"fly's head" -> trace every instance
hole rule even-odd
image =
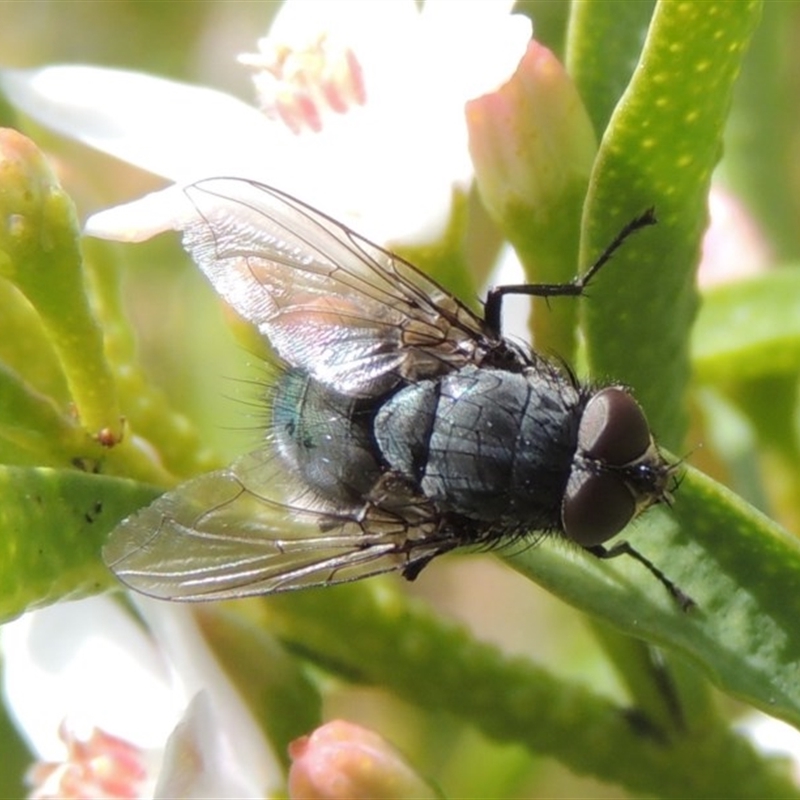
[[[677,467],[666,461],[655,443],[643,411],[627,390],[621,387],[607,387],[593,394],[584,408],[578,427],[577,447],[563,500],[561,514],[564,533],[571,540],[584,547],[600,545],[621,531],[628,523],[651,505],[671,500],[669,486]]]

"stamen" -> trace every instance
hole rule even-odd
[[[67,754],[63,762],[37,762],[27,771],[26,782],[31,789],[29,800],[62,800],[104,798],[118,798],[122,800],[133,800],[140,797],[142,787],[147,777],[143,751],[126,741],[95,728],[87,738],[82,739],[63,722],[59,729],[59,738],[66,744]]]
[[[307,130],[318,132],[323,128],[325,116],[329,113],[345,114],[355,107],[366,104],[366,93],[362,68],[356,55],[350,47],[336,44],[325,33],[300,47],[273,43],[267,39],[259,40],[259,53],[239,56],[239,62],[255,69],[254,80],[262,109],[271,119],[280,119],[295,135]]]

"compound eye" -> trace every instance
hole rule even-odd
[[[598,392],[590,399],[585,409],[579,426],[578,439],[579,448],[587,457],[614,466],[623,466],[637,460],[645,454],[651,444],[651,435],[647,421],[642,410],[630,394],[624,390],[616,387],[609,387]]]
[[[562,508],[562,521],[565,535],[571,540],[584,547],[590,547],[601,544],[620,532],[635,515],[636,505],[632,493],[618,476],[613,473],[604,473],[594,474],[588,473],[578,480],[571,480],[567,488]]]

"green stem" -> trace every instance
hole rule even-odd
[[[553,756],[576,772],[620,784],[630,791],[663,797],[800,798],[800,792],[772,761],[759,755],[745,739],[722,726],[705,724],[673,738],[641,721],[637,714],[584,687],[564,680],[524,659],[507,657],[494,647],[475,641],[466,631],[433,615],[429,610],[400,596],[360,585],[265,599],[263,606],[268,626],[290,645],[349,678],[385,687],[423,708],[446,710],[473,724],[495,740],[520,743],[533,752]]]

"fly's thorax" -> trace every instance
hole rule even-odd
[[[618,533],[634,518],[649,506],[668,499],[668,484],[674,469],[664,458],[656,446],[643,411],[627,390],[621,387],[607,387],[596,392],[588,399],[578,427],[577,447],[563,500],[561,519],[564,533],[568,538],[585,547],[600,545]]]
[[[571,381],[547,364],[516,372],[469,366],[439,378],[407,386],[383,403],[375,418],[375,440],[388,465],[419,487],[420,493],[434,502],[441,511],[505,528],[554,529],[561,527],[561,507],[576,445],[582,397]]]
[[[288,467],[311,489],[322,497],[341,505],[358,505],[380,477],[381,469],[376,459],[370,435],[371,414],[365,402],[336,392],[311,378],[301,370],[291,369],[284,373],[275,388],[272,403],[272,435],[278,452]]]

